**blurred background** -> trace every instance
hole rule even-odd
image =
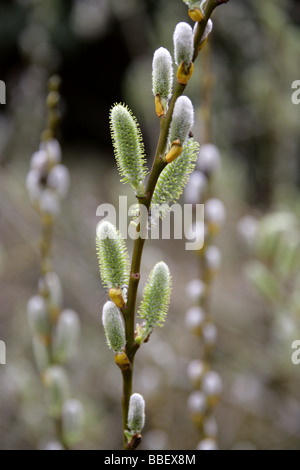
[[[57,73],[62,77],[62,121],[58,135],[63,151],[63,162],[70,170],[71,188],[55,227],[53,246],[53,269],[59,274],[64,290],[64,304],[78,312],[83,328],[75,357],[67,366],[73,396],[83,401],[86,415],[84,438],[76,448],[118,449],[121,442],[121,376],[106,345],[101,323],[102,306],[107,297],[101,285],[95,251],[96,208],[104,202],[118,205],[118,196],[131,194],[120,182],[112,151],[108,118],[109,108],[116,102],[126,102],[137,117],[142,131],[149,163],[154,153],[159,129],[151,88],[151,64],[154,50],[163,45],[173,52],[172,35],[178,21],[190,21],[185,4],[180,0],[0,0],[0,79],[6,83],[6,105],[0,105],[0,336],[7,346],[7,365],[0,365],[0,449],[42,449],[56,435],[47,413],[44,393],[35,364],[26,314],[27,300],[36,293],[39,272],[38,243],[40,236],[39,218],[29,202],[25,184],[31,156],[38,148],[41,133],[45,127],[47,83],[50,74]],[[299,106],[292,103],[292,82],[300,79],[300,4],[295,0],[232,0],[214,12],[214,29],[209,39],[213,74],[212,139],[221,151],[222,169],[213,182],[214,194],[224,202],[227,214],[226,225],[216,241],[222,253],[222,267],[213,288],[211,310],[218,329],[218,340],[212,359],[213,367],[222,376],[224,392],[216,410],[220,449],[300,449],[300,366],[292,363],[292,342],[300,337],[300,197],[300,158]],[[164,328],[154,332],[149,343],[141,348],[136,357],[134,387],[146,400],[146,425],[141,449],[195,449],[199,436],[189,417],[186,402],[191,389],[186,372],[188,362],[199,355],[199,338],[193,338],[186,329],[184,318],[188,305],[185,286],[198,274],[195,253],[184,251],[184,240],[149,240],[144,251],[140,292],[155,261],[162,259],[168,263],[173,277],[173,291],[168,319]],[[201,144],[203,61],[200,56],[186,94],[192,99],[196,113],[194,134]]]

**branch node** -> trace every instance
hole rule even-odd
[[[133,279],[138,280],[140,279],[140,273],[132,273],[131,276]]]

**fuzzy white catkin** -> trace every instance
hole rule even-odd
[[[204,173],[208,176],[215,174],[219,170],[221,165],[221,161],[220,154],[218,149],[215,145],[210,143],[206,143],[200,147],[198,159],[196,165],[198,170],[202,171]]]
[[[145,419],[145,402],[143,396],[135,392],[130,398],[128,416],[128,427],[131,432],[136,433],[140,433],[144,427]]]
[[[187,284],[186,289],[186,294],[189,300],[193,301],[191,302],[196,302],[200,300],[203,296],[205,292],[205,284],[199,279],[193,279]]]
[[[53,344],[53,353],[55,358],[62,362],[70,358],[76,349],[80,333],[80,323],[79,318],[76,312],[71,309],[66,309],[61,312],[56,327]]]
[[[204,32],[202,36],[201,41],[202,43],[205,40],[212,31],[213,27],[213,23],[211,19],[208,19],[208,21],[205,28]]]
[[[181,22],[176,25],[173,36],[174,48],[174,53],[175,63],[179,66],[183,61],[186,66],[189,66],[192,60],[194,50],[193,37],[193,31],[191,27],[187,22]]]
[[[84,414],[84,410],[82,404],[79,400],[74,399],[70,399],[65,401],[63,405],[62,412],[62,429],[64,438],[68,445],[74,445],[79,442],[82,437],[85,417]]]
[[[43,341],[38,337],[35,335],[33,338],[32,342],[33,348],[33,352],[36,364],[39,371],[41,373],[49,366],[50,362],[49,353],[47,347]]]
[[[63,445],[56,441],[50,441],[44,446],[43,450],[49,451],[53,451],[64,450]]]
[[[68,397],[69,393],[69,385],[67,376],[65,371],[61,366],[54,365],[47,368],[44,374],[44,382],[48,395],[49,412],[51,417],[56,417],[60,416],[63,404]]]
[[[220,376],[217,372],[213,371],[210,371],[204,376],[202,384],[202,389],[205,394],[209,396],[219,396],[222,392],[223,387],[222,382],[222,380]]]
[[[116,352],[121,352],[125,345],[125,330],[120,311],[113,302],[108,301],[103,305],[102,321],[103,325],[108,346]]]
[[[27,305],[27,314],[28,320],[31,330],[33,334],[37,333],[38,334],[46,334],[49,329],[49,320],[47,312],[47,308],[46,303],[43,297],[39,295],[34,295],[36,296],[31,297]]]
[[[31,169],[39,171],[43,175],[47,170],[48,165],[48,161],[47,154],[45,150],[38,150],[33,154],[31,158],[30,165]]]
[[[207,230],[207,228],[203,222],[199,220],[195,222],[188,229],[187,231],[186,238],[191,241],[197,241],[199,245],[198,249],[202,248],[202,247],[204,243]]]
[[[207,200],[205,204],[205,220],[206,222],[214,225],[221,226],[224,222],[226,218],[226,212],[225,207],[222,201],[216,198],[212,198],[212,199]]]
[[[207,402],[206,397],[204,393],[200,391],[194,391],[189,395],[187,404],[189,412],[193,414],[203,414],[206,410],[207,406]]]
[[[217,271],[220,269],[221,263],[221,255],[220,251],[217,247],[213,246],[209,246],[206,250],[205,255],[205,259],[208,269],[212,270],[213,271]]]
[[[187,328],[193,331],[194,330],[201,327],[203,324],[205,320],[205,314],[203,310],[199,307],[194,306],[196,307],[192,307],[186,312],[185,319],[185,324]]]
[[[237,230],[239,235],[242,239],[242,240],[246,242],[249,248],[253,247],[255,243],[256,237],[258,232],[258,228],[259,224],[257,219],[255,217],[251,216],[243,216],[239,221],[237,226]]]
[[[61,307],[61,306],[63,302],[63,291],[60,279],[56,272],[48,272],[44,277],[44,281],[47,289],[48,291],[49,299],[51,306],[57,307],[57,308]]]
[[[154,96],[159,93],[161,98],[168,100],[170,99],[172,92],[173,77],[172,58],[170,52],[165,48],[161,47],[156,50],[153,57],[152,68],[152,81],[153,87],[152,89]]]
[[[215,441],[212,439],[206,438],[208,439],[203,439],[202,442],[201,440],[197,446],[196,450],[218,450],[218,447]]]
[[[69,171],[65,165],[60,164],[54,166],[50,171],[48,175],[47,182],[48,186],[57,192],[58,196],[62,199],[66,197],[69,189],[70,181]]]
[[[40,198],[42,193],[42,187],[40,181],[41,176],[39,171],[37,169],[33,169],[28,172],[26,180],[26,186],[28,193],[30,201],[34,203],[39,201]]]
[[[206,436],[212,438],[216,438],[218,433],[218,426],[216,420],[213,416],[211,416],[204,421],[204,432]]]
[[[206,368],[206,366],[204,362],[200,360],[196,359],[195,359],[188,364],[187,373],[188,378],[190,382],[194,385],[199,385],[204,375]]]
[[[51,139],[49,140],[41,143],[40,149],[41,149],[46,151],[49,163],[53,165],[60,163],[62,154],[60,145],[57,139]]]
[[[194,204],[201,203],[207,184],[207,179],[203,172],[198,171],[194,171],[191,175],[184,192],[185,202],[189,204]]]
[[[202,330],[203,339],[206,345],[212,346],[216,344],[218,335],[218,331],[216,327],[213,323],[208,322],[203,325]]]
[[[194,123],[194,111],[193,106],[191,101],[188,97],[184,96],[180,96],[176,101],[174,108],[170,130],[170,141],[171,143],[179,138],[182,147],[185,142],[192,127]]]
[[[59,200],[57,196],[53,191],[49,189],[46,189],[42,191],[39,202],[40,206],[40,209],[43,214],[46,214],[54,217],[60,214],[60,204]]]

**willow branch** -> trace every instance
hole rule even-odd
[[[123,420],[123,429],[126,430],[129,405],[129,401],[132,391],[132,376],[134,356],[139,347],[135,342],[134,338],[136,301],[139,282],[141,261],[145,242],[145,233],[143,238],[139,237],[134,241],[127,301],[126,307],[122,309],[125,323],[126,341],[126,354],[131,363],[131,368],[122,372],[123,378],[123,396],[122,400]],[[145,206],[148,212],[150,206],[155,187],[160,174],[166,165],[163,159],[165,153],[171,121],[176,100],[182,95],[185,90],[186,86],[177,82],[171,98],[168,111],[166,115],[160,119],[160,133],[153,163],[144,196],[139,199],[139,203]],[[215,8],[219,5],[227,2],[230,0],[208,0],[204,13],[204,19],[197,25],[194,37],[194,48],[193,63],[198,55],[201,39],[204,33],[207,22]],[[142,225],[137,225],[136,232],[140,231]],[[126,439],[124,435],[124,449],[126,449]]]

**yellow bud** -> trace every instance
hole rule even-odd
[[[196,22],[201,22],[204,18],[204,16],[202,12],[199,8],[188,9],[188,13],[191,19]]]
[[[50,226],[53,224],[53,218],[51,214],[47,214],[45,212],[45,214],[43,213],[41,217],[43,225]]]
[[[108,292],[111,299],[115,304],[118,308],[124,308],[125,306],[125,302],[123,297],[122,292],[120,288],[110,288]]]
[[[56,109],[50,109],[49,115],[48,116],[47,127],[50,129],[54,130],[56,127],[60,119],[60,114],[58,110]]]
[[[172,141],[171,148],[165,157],[165,161],[168,163],[172,162],[173,161],[177,158],[179,157],[182,152],[183,148],[179,140]]]
[[[49,109],[53,109],[57,107],[59,102],[60,97],[59,93],[55,91],[52,91],[48,94],[47,99],[47,105]]]
[[[199,51],[201,51],[207,42],[208,38],[207,36],[200,44],[199,47]]]
[[[161,100],[160,95],[158,92],[155,96],[155,108],[157,116],[160,117],[164,116],[164,108]]]
[[[194,65],[192,61],[187,69],[183,61],[179,66],[177,72],[177,80],[179,84],[185,85],[187,84],[192,75],[194,70]]]
[[[197,414],[199,413],[195,414],[191,414],[191,419],[193,423],[196,427],[201,428],[203,424],[205,416],[205,415],[201,413]]]
[[[53,138],[53,131],[51,129],[47,129],[43,131],[41,135],[41,140],[42,142],[46,142],[51,139]]]
[[[46,346],[46,347],[51,345],[51,336],[49,335],[39,335],[39,338],[43,345]]]
[[[220,396],[218,395],[207,396],[207,405],[209,409],[211,409],[215,407],[219,402],[220,400]]]
[[[61,84],[61,78],[57,75],[52,75],[49,79],[48,83],[48,87],[49,91],[55,91],[55,92],[59,91]]]
[[[130,368],[131,365],[129,360],[125,352],[119,352],[115,354],[115,362],[122,371],[124,371]]]
[[[60,313],[60,309],[56,307],[51,307],[50,310],[50,315],[52,324],[56,324],[58,320]]]
[[[220,224],[216,223],[207,223],[207,227],[208,235],[215,236],[220,232],[221,226]]]
[[[205,357],[209,357],[209,355],[211,355],[215,349],[216,346],[211,344],[204,344],[204,351]]]

